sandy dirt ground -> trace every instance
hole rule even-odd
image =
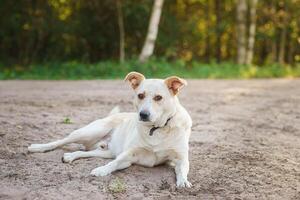
[[[64,152],[73,151],[83,147],[75,144],[46,153],[29,154],[26,147],[32,143],[43,143],[64,137],[73,130],[83,126],[94,120],[105,116],[115,105],[119,105],[123,111],[133,111],[131,100],[133,94],[129,87],[122,81],[0,81],[0,199],[141,199],[300,199],[300,80],[279,80],[190,80],[189,85],[180,94],[181,103],[187,108],[193,119],[193,128],[190,143],[190,168],[189,179],[194,186],[189,189],[176,189],[175,184],[175,174],[172,168],[164,165],[152,168],[146,168],[139,166],[134,166],[105,177],[92,177],[88,174],[93,168],[106,164],[109,160],[94,158],[77,160],[70,164],[61,163],[61,158]],[[66,116],[71,120],[71,124],[62,123]]]

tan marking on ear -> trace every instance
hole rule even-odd
[[[173,95],[176,95],[179,91],[181,89],[185,86],[187,85],[187,84],[186,80],[183,79],[176,76],[173,76],[169,77],[165,79],[165,83]]]
[[[136,72],[131,72],[127,74],[124,80],[126,81],[130,81],[128,82],[130,83],[132,88],[135,89],[139,86],[142,81],[146,79],[145,78],[143,74]]]

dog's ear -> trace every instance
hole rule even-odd
[[[170,91],[172,93],[170,94],[176,95],[179,91],[182,88],[187,85],[187,84],[186,80],[180,78],[176,76],[172,76],[170,77],[169,77],[165,79],[165,83]]]
[[[130,81],[128,82],[130,83],[132,88],[135,89],[139,86],[142,81],[146,79],[145,78],[143,74],[136,72],[131,72],[129,73],[128,73],[124,80],[126,81]]]

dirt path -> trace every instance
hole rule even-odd
[[[62,153],[81,148],[77,145],[71,145],[65,148],[45,153],[28,154],[26,149],[29,144],[50,141],[65,136],[71,131],[107,114],[114,105],[120,105],[123,111],[132,111],[131,99],[132,93],[122,81],[0,81],[0,199],[64,199],[111,199],[115,198],[130,199],[247,199],[300,199],[300,80],[256,80],[244,81],[202,80],[200,81],[189,81],[189,85],[180,95],[182,104],[190,111],[194,122],[192,135],[190,143],[190,157],[191,167],[189,177],[194,186],[190,189],[176,189],[174,172],[170,167],[164,166],[149,168],[134,166],[106,177],[92,177],[88,175],[92,169],[108,162],[107,160],[96,158],[78,160],[71,164],[65,164],[61,162]],[[61,123],[65,117],[69,117],[72,123],[68,124]]]

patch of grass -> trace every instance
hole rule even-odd
[[[35,64],[28,66],[22,66],[18,65],[14,66],[6,67],[4,65],[0,66],[0,79],[46,79],[56,80],[67,79],[71,80],[88,79],[123,79],[126,74],[131,71],[137,71],[146,75],[146,77],[156,77],[161,78],[173,75],[178,75],[187,78],[198,78],[221,79],[229,79],[233,78],[238,79],[263,78],[269,78],[286,77],[291,78],[296,77],[300,77],[300,64],[296,64],[295,66],[281,66],[277,64],[262,66],[250,66],[238,65],[231,63],[214,63],[206,64],[198,62],[185,62],[181,60],[178,60],[170,62],[165,59],[152,59],[146,63],[142,64],[135,60],[129,60],[122,64],[121,64],[116,61],[102,61],[98,63],[89,64],[87,63],[80,63],[75,61],[60,63],[53,63]]]
[[[69,117],[65,117],[63,120],[63,124],[71,124],[72,123],[70,118]]]
[[[122,180],[118,178],[115,179],[110,182],[110,183],[108,188],[110,192],[115,193],[121,193],[126,191],[126,186],[123,180]]]

